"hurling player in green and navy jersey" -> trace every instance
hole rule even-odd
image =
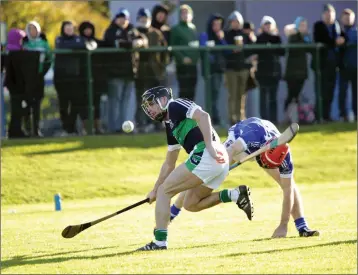
[[[171,198],[182,191],[186,191],[184,203],[184,208],[189,211],[196,212],[209,208],[223,202],[235,202],[245,213],[250,221],[253,215],[253,206],[250,197],[250,191],[248,187],[243,185],[231,190],[226,189],[219,192],[212,192],[218,188],[229,173],[229,160],[228,155],[217,134],[211,125],[210,116],[192,101],[185,99],[173,99],[171,88],[160,86],[147,90],[142,96],[142,108],[151,119],[165,123],[168,143],[168,151],[157,180],[152,191],[147,196],[151,203],[156,201],[155,215],[156,225],[154,232],[154,240],[137,250],[150,250],[167,249],[167,243],[168,225],[170,221],[170,204]],[[185,162],[175,167],[181,146],[189,155]]]

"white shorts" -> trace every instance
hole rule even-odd
[[[195,147],[191,153],[186,161],[186,166],[189,170],[203,181],[203,185],[211,189],[217,189],[225,179],[229,172],[229,161],[226,149],[222,144],[214,144],[215,147],[222,152],[225,159],[225,163],[221,164],[211,157],[206,148],[203,149]]]

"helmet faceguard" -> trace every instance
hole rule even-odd
[[[157,121],[162,122],[165,117],[167,113],[167,109],[170,101],[172,98],[172,90],[169,88],[163,86],[159,86],[148,90],[142,95],[142,102],[141,106],[147,116],[153,120]],[[155,105],[156,103],[161,111],[160,113],[154,114],[151,113],[149,107]],[[163,96],[167,98],[167,102],[164,107],[160,100]]]

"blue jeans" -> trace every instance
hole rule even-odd
[[[134,82],[130,80],[125,80],[117,78],[109,80],[108,97],[108,130],[111,132],[115,132],[121,130],[121,125],[126,119],[128,106],[129,106],[130,95],[134,90]]]
[[[212,113],[211,115],[213,123],[214,124],[218,124],[220,123],[220,119],[217,105],[221,87],[223,80],[223,74],[221,73],[215,73],[211,75],[210,74],[211,94],[211,109]]]

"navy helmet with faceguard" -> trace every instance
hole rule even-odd
[[[170,101],[173,97],[172,93],[172,89],[164,86],[159,86],[150,89],[144,92],[142,96],[142,102],[141,106],[144,111],[147,115],[149,117],[153,120],[154,120],[162,122],[165,117],[167,113],[168,106]],[[154,104],[158,105],[160,110],[162,111],[157,114],[151,114],[151,113],[148,108],[149,106],[153,106]],[[165,106],[162,105],[160,100],[162,97],[166,97],[167,99]]]

